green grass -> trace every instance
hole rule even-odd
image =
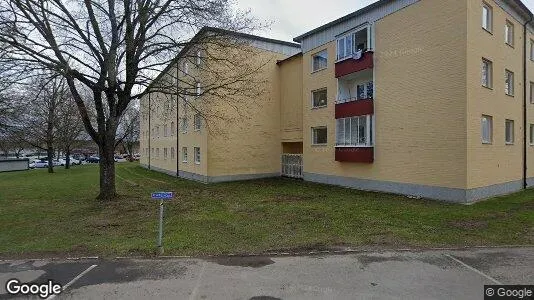
[[[430,247],[534,244],[534,190],[527,191],[467,206],[414,199],[388,194],[367,192],[283,179],[275,179],[208,185],[178,179],[146,170],[133,163],[117,165],[117,183],[120,199],[111,203],[105,203],[94,200],[98,193],[98,166],[79,166],[70,170],[58,169],[54,175],[41,170],[0,174],[0,256],[11,257],[17,256],[114,255],[150,255],[154,253],[156,240],[158,203],[150,199],[150,193],[156,191],[176,191],[177,198],[166,205],[165,234],[164,240],[165,254],[184,255],[197,255],[239,253],[260,253],[272,250],[299,250],[347,246],[368,248]]]

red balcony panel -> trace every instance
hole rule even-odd
[[[335,106],[335,119],[350,117],[374,114],[374,103],[373,99],[362,99],[355,101],[337,104]]]
[[[339,162],[344,162],[365,163],[374,163],[374,148],[370,147],[337,147],[335,154],[335,160]]]
[[[335,74],[336,78],[351,74],[351,73],[358,72],[364,70],[373,68],[373,54],[372,50],[367,52],[366,51],[358,61],[352,58],[346,59],[335,64]]]

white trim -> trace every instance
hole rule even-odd
[[[316,52],[311,55],[311,74],[316,73],[320,71],[325,70],[328,68],[328,48],[325,48]],[[315,70],[314,69],[314,58],[323,52],[326,53],[326,66],[322,68]]]
[[[328,144],[328,127],[326,126],[314,126],[316,127],[311,127],[311,146],[327,146]],[[317,129],[325,129],[326,131],[327,136],[326,137],[326,142],[324,143],[315,143],[314,140],[314,130],[316,130]]]
[[[328,105],[328,88],[326,87],[322,88],[321,88],[314,90],[311,91],[311,109],[315,109],[326,108]],[[324,105],[318,106],[314,106],[314,94],[322,91],[326,91],[326,100],[325,98],[326,104]]]

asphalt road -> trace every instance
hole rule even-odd
[[[364,252],[339,255],[289,257],[239,257],[204,259],[176,259],[142,260],[131,259],[62,261],[34,260],[0,262],[0,299],[14,298],[7,294],[5,284],[9,279],[16,278],[24,282],[44,282],[50,279],[68,286],[54,299],[243,299],[247,300],[304,299],[484,299],[484,284],[534,284],[534,248],[513,248],[509,249],[485,249],[458,251],[392,252]]]

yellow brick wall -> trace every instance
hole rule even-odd
[[[257,49],[245,49],[240,56],[247,68],[258,70],[253,78],[247,79],[257,90],[252,99],[248,97],[231,97],[218,99],[210,103],[212,113],[219,117],[207,121],[210,127],[208,138],[208,176],[263,174],[279,173],[280,169],[281,146],[280,141],[280,88],[279,71],[276,62],[287,57],[281,54]]]
[[[468,28],[467,67],[468,97],[467,113],[468,151],[468,188],[474,188],[520,180],[522,179],[522,155],[523,121],[522,111],[524,87],[523,82],[523,25],[506,12],[493,1],[486,1],[493,8],[493,32],[489,33],[483,29],[481,24],[482,14],[482,1],[478,0],[468,1]],[[481,143],[481,118],[483,114],[493,116],[493,143],[489,145]],[[493,64],[493,88],[489,89],[481,86],[481,71],[482,57],[491,60]],[[515,145],[505,145],[505,119],[514,120],[515,136]],[[504,29],[506,19],[514,24],[514,47],[505,44]],[[514,72],[514,97],[505,94],[505,69]],[[530,116],[534,116],[532,105],[529,105]],[[530,154],[534,156],[534,151],[529,149]],[[529,62],[531,69],[534,64]]]
[[[303,137],[302,118],[303,109],[302,104],[303,94],[302,79],[303,75],[302,70],[302,56],[293,57],[280,63],[278,68],[280,85],[281,117],[282,142],[301,142]]]
[[[376,88],[375,103],[376,129],[375,158],[374,164],[341,163],[335,161],[335,109],[334,104],[337,86],[334,74],[335,41],[306,53],[303,58],[304,158],[304,172],[387,181],[456,188],[466,188],[466,67],[466,0],[441,1],[437,0],[424,0],[403,9],[376,22],[375,35],[375,84]],[[310,106],[311,90],[328,87],[328,107],[314,110]],[[324,49],[328,50],[328,69],[311,74],[311,55]],[[328,125],[328,146],[311,146],[311,127]]]

